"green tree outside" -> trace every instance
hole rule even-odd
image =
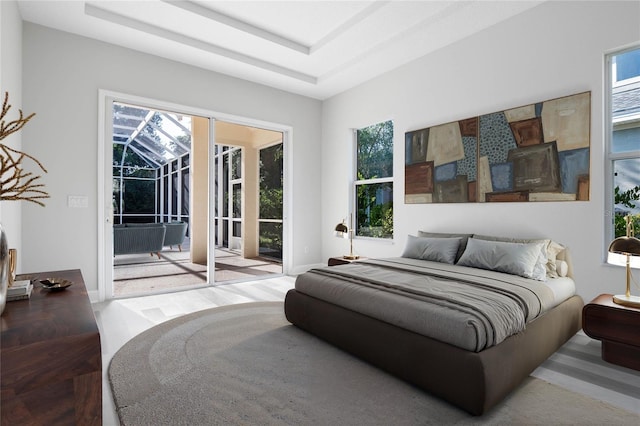
[[[123,144],[119,143],[113,143],[113,198],[114,212],[129,214],[148,214],[153,216],[155,212],[155,200],[157,171],[143,158]],[[154,127],[148,124],[144,130],[144,134],[160,147],[160,140]],[[114,113],[131,114],[131,108],[123,105],[114,104]],[[150,121],[157,126],[161,126],[162,120],[161,114],[155,113]],[[122,194],[122,206],[120,204]]]
[[[271,219],[282,220],[283,216],[283,144],[281,143],[270,147],[260,150],[260,162],[259,166],[260,174],[260,201],[259,205],[260,213],[260,219]],[[259,244],[261,252],[275,258],[282,259],[282,223],[274,222],[261,222],[259,233]]]
[[[380,238],[393,238],[393,182],[375,182],[356,184],[357,211],[356,220],[356,235]],[[393,121],[387,121],[357,130],[357,181],[393,177]]]
[[[625,191],[620,190],[619,186],[616,186],[614,190],[614,205],[620,205],[632,209],[636,208],[636,202],[640,200],[640,186],[635,186],[635,187]],[[614,217],[615,237],[626,236],[626,227],[625,216],[627,216],[627,212],[615,212]],[[633,230],[635,235],[640,236],[640,214],[632,215],[633,225]]]

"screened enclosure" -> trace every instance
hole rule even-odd
[[[191,117],[182,115],[118,103],[113,103],[113,224],[132,223],[182,221],[189,222],[189,162],[191,146]]]
[[[188,223],[190,215],[190,158],[192,146],[192,117],[175,113],[113,102],[113,224],[183,221]],[[215,208],[211,219],[215,235],[216,247],[239,250],[246,238],[255,239],[259,249],[255,251],[261,256],[282,260],[283,143],[281,133],[217,122],[224,125],[220,132],[222,140],[228,131],[242,128],[251,140],[244,147],[229,145],[225,143],[216,144],[210,160],[214,162]],[[255,167],[259,174],[248,178],[242,175],[245,149],[251,153],[250,158],[257,157]],[[259,200],[257,212],[244,218],[242,200],[247,191],[252,192],[248,196]],[[246,220],[255,222],[255,232],[246,234]],[[256,180],[256,184],[245,186],[245,179]],[[280,143],[273,143],[273,137],[279,138]]]

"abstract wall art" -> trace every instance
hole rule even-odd
[[[554,201],[587,201],[589,197],[590,149],[590,91],[497,112],[405,133],[405,203],[506,202]]]

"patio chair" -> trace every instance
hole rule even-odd
[[[163,245],[172,247],[173,249],[173,245],[177,245],[180,251],[182,251],[182,245],[186,236],[187,228],[188,224],[186,222],[178,221],[171,221],[173,222],[164,223],[166,230],[164,241]]]

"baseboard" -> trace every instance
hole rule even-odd
[[[91,303],[96,303],[100,302],[100,299],[98,290],[88,290],[87,293],[89,297]]]

